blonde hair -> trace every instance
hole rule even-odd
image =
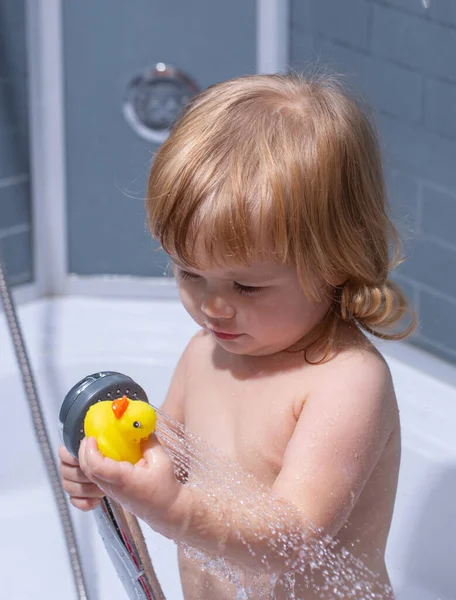
[[[326,358],[334,347],[336,326],[342,319],[384,339],[403,339],[414,329],[414,319],[404,331],[392,331],[409,309],[404,295],[396,284],[388,279],[389,273],[400,261],[400,245],[397,233],[389,217],[380,154],[375,129],[360,103],[344,89],[336,77],[327,75],[278,74],[243,76],[211,86],[192,99],[176,124],[169,138],[158,151],[150,173],[146,205],[150,228],[165,250],[176,255],[186,265],[197,267],[193,254],[196,239],[204,244],[207,255],[219,263],[239,262],[247,264],[264,253],[266,239],[268,252],[278,261],[295,265],[304,289],[313,300],[322,299],[322,283],[329,284],[333,291],[327,316],[308,341],[308,346],[322,346]],[[390,260],[390,242],[394,254]]]

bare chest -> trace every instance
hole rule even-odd
[[[296,424],[296,408],[301,390],[297,391],[293,381],[288,375],[277,375],[270,377],[237,378],[228,370],[215,370],[211,374],[199,372],[188,378],[185,393],[185,423],[188,430],[204,439],[209,445],[218,449],[228,458],[236,462],[252,473],[261,481],[267,485],[272,485],[281,468],[284,452]]]

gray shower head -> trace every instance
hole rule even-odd
[[[84,419],[89,408],[98,401],[115,399],[124,395],[132,399],[148,402],[147,393],[131,378],[121,373],[110,371],[97,373],[87,376],[72,387],[65,397],[59,413],[59,423],[62,442],[70,453],[77,459],[80,444],[84,436]]]

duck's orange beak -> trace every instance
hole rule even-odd
[[[112,403],[112,409],[117,419],[120,419],[124,414],[129,405],[129,401],[127,397],[123,396],[124,397],[116,399]]]

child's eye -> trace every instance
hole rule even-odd
[[[179,278],[182,279],[197,279],[198,277],[198,275],[179,269],[178,272]]]
[[[233,281],[233,289],[240,294],[247,295],[254,295],[260,292],[263,288],[260,287],[248,286],[243,285]],[[177,268],[177,274],[180,280],[196,280],[200,278],[200,276],[196,274]]]
[[[245,295],[254,295],[260,293],[263,288],[260,287],[248,286],[243,285],[236,282],[233,282],[233,288],[239,293]]]

